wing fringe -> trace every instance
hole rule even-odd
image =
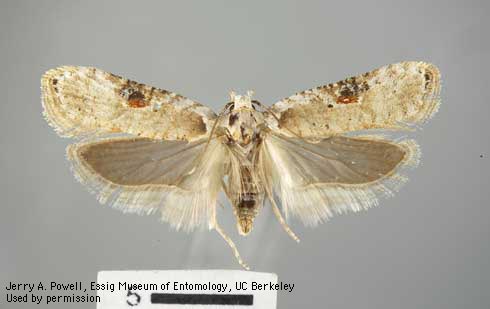
[[[170,224],[173,228],[189,232],[198,227],[214,228],[215,212],[217,196],[222,184],[219,181],[222,171],[217,167],[217,163],[223,160],[223,151],[218,143],[211,143],[206,156],[214,156],[215,159],[202,160],[198,159],[190,174],[182,176],[187,179],[183,184],[176,185],[162,184],[150,184],[137,186],[116,184],[98,174],[91,166],[80,157],[78,150],[89,142],[68,145],[66,155],[71,164],[71,169],[77,180],[88,188],[89,192],[97,196],[98,201],[102,204],[107,204],[126,213],[135,213],[141,215],[149,215],[160,211],[160,219]]]
[[[57,110],[52,107],[55,105],[55,98],[57,98],[53,82],[56,76],[60,75],[62,72],[67,71],[71,67],[63,66],[55,69],[51,69],[44,73],[41,79],[41,101],[43,109],[42,113],[46,121],[55,131],[60,137],[71,137],[76,136],[76,133],[72,133],[69,131],[74,131],[74,127],[73,127],[66,123],[64,124],[59,121],[66,118],[59,115],[55,115]]]
[[[405,154],[403,158],[392,172],[377,180],[368,183],[360,184],[324,183],[311,184],[299,187],[284,186],[281,178],[285,177],[276,170],[274,172],[274,190],[276,194],[282,201],[282,206],[286,219],[290,217],[299,218],[306,226],[314,226],[327,220],[336,215],[352,212],[357,212],[377,206],[379,203],[379,197],[392,197],[408,179],[404,174],[409,169],[416,167],[419,163],[421,154],[420,149],[416,142],[411,139],[406,139],[395,143],[404,150]],[[379,140],[385,140],[379,137]]]

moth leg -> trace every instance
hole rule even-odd
[[[216,214],[214,220],[213,224],[214,228],[218,233],[225,241],[229,246],[232,250],[236,259],[241,266],[246,270],[250,270],[249,266],[243,261],[235,244],[231,239],[224,231],[220,226],[217,221],[216,218]],[[219,203],[222,207],[221,203]]]
[[[208,138],[204,149],[201,154],[201,156],[205,154],[208,147],[213,137],[213,135],[217,126],[217,125],[221,119],[221,118],[224,114],[224,112],[226,108],[226,105],[221,111],[217,117],[213,125],[210,133]]]
[[[229,245],[233,252],[237,261],[244,269],[249,270],[250,270],[249,266],[243,261],[236,246],[232,240],[231,239],[218,224],[216,221],[214,227],[218,233],[226,242]]]
[[[221,179],[221,182],[223,190],[228,199],[231,201],[231,195],[228,189],[228,187],[226,183],[225,183],[223,179]],[[221,206],[221,202],[220,205],[223,209],[224,208],[222,204]]]
[[[270,190],[266,190],[267,193],[272,206],[273,212],[283,228],[290,237],[297,242],[300,242],[300,240],[286,223],[281,213],[279,208],[276,203],[269,191]]]

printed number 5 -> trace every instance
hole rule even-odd
[[[141,298],[139,294],[135,293],[130,290],[128,290],[127,297],[127,301],[126,301],[129,306],[135,306],[139,304],[141,300]]]

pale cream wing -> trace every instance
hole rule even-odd
[[[46,72],[43,76],[41,81],[42,97],[45,117],[61,136],[74,137],[86,135],[122,132],[149,138],[172,140],[195,140],[208,135],[216,116],[211,109],[175,93],[138,83],[95,68],[86,67],[64,66]]]
[[[434,65],[423,62],[403,62],[382,67],[373,71],[335,83],[322,86],[301,92],[275,103],[271,108],[276,117],[269,116],[270,127],[285,135],[294,135],[306,138],[326,137],[345,132],[373,129],[403,129],[410,125],[420,123],[431,117],[439,107],[440,77],[439,70]]]
[[[199,226],[214,227],[216,201],[221,185],[223,174],[223,163],[226,153],[222,144],[213,140],[206,149],[206,139],[189,143],[184,141],[164,141],[145,138],[114,138],[92,142],[86,142],[70,145],[67,150],[67,154],[77,178],[93,192],[97,194],[101,203],[109,202],[115,207],[127,212],[146,213],[160,212],[162,220],[169,222],[173,227],[189,230]]]
[[[324,139],[314,143],[307,142],[301,139],[271,134],[265,138],[262,156],[262,163],[263,175],[271,175],[270,179],[265,181],[274,191],[281,201],[282,208],[286,216],[298,217],[306,224],[313,225],[338,213],[349,211],[358,211],[376,205],[378,200],[377,196],[390,194],[406,181],[405,177],[400,174],[400,168],[417,164],[419,155],[418,146],[411,140],[395,142],[373,137],[356,138],[340,136],[336,136]]]

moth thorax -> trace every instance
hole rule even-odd
[[[228,117],[227,129],[232,140],[240,145],[246,145],[250,144],[253,140],[254,134],[257,128],[257,123],[253,116],[253,112],[248,110],[242,111],[232,111]]]

